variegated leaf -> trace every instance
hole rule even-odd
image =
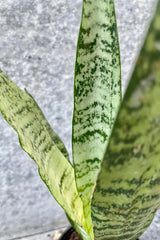
[[[68,155],[64,145],[57,135],[54,132],[51,128],[49,124],[46,120],[42,112],[33,98],[30,94],[26,93],[21,90],[0,70],[0,110],[2,114],[8,123],[15,129],[18,134],[19,139],[21,146],[38,165],[39,172],[42,179],[48,187],[50,191],[58,202],[63,208],[70,217],[74,223],[78,232],[80,232],[79,228],[84,228],[84,230],[88,231],[86,225],[83,213],[83,205],[76,188],[74,173],[74,169],[70,163],[64,156],[68,157]],[[83,239],[90,239],[87,235]]]
[[[92,216],[94,228],[95,240],[135,240],[142,234],[152,221],[156,210],[160,204],[160,0],[159,0],[154,18],[140,55],[137,61],[136,66],[117,118],[102,165],[98,179],[92,202]]]
[[[114,6],[114,0],[83,0],[83,6],[82,19],[78,42],[75,72],[74,95],[73,135],[73,157],[77,187],[81,197],[84,203],[85,215],[88,223],[88,227],[92,230],[90,215],[90,201],[93,189],[104,153],[121,99],[121,82],[120,59],[119,47],[116,22]]]

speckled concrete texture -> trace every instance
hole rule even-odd
[[[150,226],[147,230],[140,238],[140,240],[159,240],[160,238],[160,210],[158,210],[153,221]]]
[[[23,89],[25,87],[35,98],[51,125],[63,140],[66,145],[71,157],[71,132],[73,101],[73,82],[76,45],[81,13],[81,0],[20,0],[15,1],[11,0],[0,1],[0,27],[1,31],[0,44],[0,68]],[[37,168],[32,160],[20,149],[17,136],[8,124],[1,117],[0,120],[0,220],[0,239],[4,240],[23,236],[53,229],[67,225],[67,220],[63,218],[64,214],[62,210],[54,200],[38,175]],[[143,41],[143,35],[149,25],[149,21],[155,4],[155,0],[115,0],[120,42],[122,65],[123,93],[132,69],[139,48]]]

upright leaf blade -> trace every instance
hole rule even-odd
[[[9,124],[15,129],[18,134],[20,143],[22,148],[27,152],[36,163],[38,165],[39,171],[41,177],[48,187],[50,191],[58,202],[64,209],[78,228],[78,225],[86,230],[86,226],[85,221],[83,214],[83,205],[76,188],[74,173],[74,169],[64,156],[63,152],[67,157],[68,155],[65,148],[62,142],[56,134],[54,133],[49,124],[46,120],[42,112],[33,98],[29,94],[22,91],[0,70],[0,110],[2,114]]]
[[[159,186],[160,182],[160,0],[159,0],[154,18],[145,42],[139,57],[127,91],[118,115],[102,165],[98,179],[92,202],[92,218],[94,226],[95,240],[121,240],[134,240],[142,234],[151,222],[156,210],[160,204],[160,190]]]
[[[83,0],[83,6],[82,19],[78,41],[76,62],[75,71],[74,96],[73,134],[73,157],[77,187],[84,203],[85,212],[85,216],[89,225],[91,224],[90,215],[90,200],[99,169],[115,118],[120,103],[121,95],[121,82],[120,59],[119,47],[114,5],[114,0]]]

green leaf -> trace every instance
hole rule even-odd
[[[69,162],[71,164],[70,160],[69,159],[69,155],[66,148],[64,144],[60,138],[58,136],[53,130],[50,125],[46,120],[45,123],[45,127],[51,138],[56,145],[57,147]],[[28,94],[33,100],[35,105],[39,110],[42,114],[44,118],[45,118],[45,117],[41,111],[41,110],[36,102],[32,96],[27,90],[26,88],[24,89],[27,95]]]
[[[82,18],[78,42],[75,71],[74,94],[73,136],[73,157],[77,187],[84,204],[84,209],[89,228],[92,230],[90,214],[90,201],[93,190],[102,159],[105,151],[110,134],[121,99],[121,81],[120,58],[118,38],[115,14],[114,5],[114,0],[103,1],[105,0],[84,0],[83,5]]]
[[[42,179],[48,187],[50,191],[54,197],[63,208],[70,217],[77,227],[82,227],[86,230],[86,225],[85,220],[83,214],[83,205],[77,191],[75,182],[74,171],[73,167],[65,157],[68,157],[68,155],[64,145],[57,135],[54,133],[49,124],[46,120],[42,112],[33,98],[26,90],[26,94],[21,90],[0,70],[0,110],[2,114],[6,120],[15,130],[18,134],[19,139],[21,146],[38,165],[40,175]]]
[[[146,39],[137,62],[128,88],[118,115],[104,158],[92,201],[92,217],[94,228],[95,240],[135,240],[143,233],[150,224],[154,216],[156,210],[160,204],[160,113],[160,1],[158,1],[157,9]]]

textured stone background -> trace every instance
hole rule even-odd
[[[1,31],[0,44],[0,68],[23,89],[25,87],[34,96],[51,125],[64,141],[68,149],[71,157],[71,131],[73,100],[73,82],[74,68],[76,45],[81,13],[81,0],[19,0],[15,1],[11,0],[0,1],[0,27]],[[64,214],[62,210],[54,200],[38,175],[37,168],[32,160],[20,149],[17,136],[11,128],[1,117],[0,120],[0,220],[0,240],[5,239],[14,238],[39,232],[46,231],[67,225],[67,221],[63,218]],[[142,42],[144,31],[146,31],[155,0],[115,0],[119,33],[122,65],[123,92],[126,85],[138,50]]]

